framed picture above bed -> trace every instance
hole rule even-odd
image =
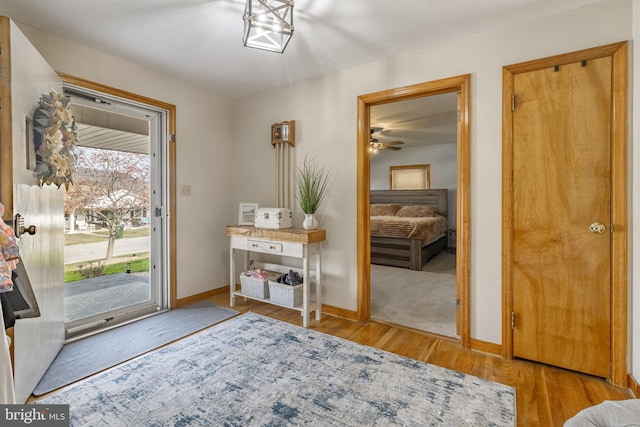
[[[426,190],[430,189],[430,164],[418,164],[414,165],[390,166],[389,176],[390,180],[390,190]]]

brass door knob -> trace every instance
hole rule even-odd
[[[24,218],[21,214],[17,213],[15,216],[15,220],[14,225],[16,237],[20,237],[25,234],[35,235],[37,231],[36,225],[24,226]]]
[[[27,227],[22,227],[21,234],[26,234],[24,233],[31,235],[35,235],[37,231],[37,227],[35,225],[31,225]]]
[[[606,230],[606,226],[603,224],[599,223],[595,222],[597,223],[592,223],[589,227],[589,231],[593,233],[603,234]]]

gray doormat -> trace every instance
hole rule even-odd
[[[150,317],[64,345],[43,377],[33,391],[33,395],[38,396],[67,385],[159,347],[236,315],[237,311],[203,301]]]

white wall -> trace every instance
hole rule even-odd
[[[406,145],[401,151],[382,151],[370,158],[370,189],[375,190],[390,190],[389,174],[390,166],[395,166],[421,164],[430,164],[430,189],[447,189],[447,208],[449,225],[455,227],[456,221],[457,173],[457,144],[437,144],[411,147]]]
[[[186,184],[191,185],[192,197],[177,196],[177,235],[171,238],[177,238],[177,297],[181,298],[210,290],[228,284],[228,240],[225,227],[230,222],[229,207],[231,199],[232,153],[233,144],[232,113],[232,102],[212,93],[143,67],[108,55],[24,25],[18,24],[22,30],[55,70],[175,105],[177,110],[177,187]]]
[[[282,89],[240,99],[235,102],[235,132],[234,163],[238,166],[234,172],[234,205],[241,201],[256,201],[264,205],[275,204],[273,156],[269,142],[269,131],[271,123],[296,119],[297,133],[296,157],[300,160],[308,151],[332,168],[331,194],[320,211],[320,225],[327,230],[327,241],[324,246],[323,268],[327,273],[325,303],[351,310],[356,309],[356,98],[363,94],[468,73],[472,73],[471,166],[471,336],[479,340],[501,343],[501,185],[502,135],[501,108],[502,67],[514,63],[630,39],[632,35],[631,0],[615,0],[595,4],[560,14],[522,23],[481,35],[401,55],[397,57],[344,70]],[[295,213],[298,225],[302,218],[298,209]]]

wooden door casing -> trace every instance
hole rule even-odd
[[[370,181],[369,149],[370,128],[369,118],[371,106],[421,97],[454,92],[458,93],[458,134],[457,157],[458,164],[457,185],[457,209],[456,226],[457,230],[456,279],[456,292],[458,300],[457,321],[457,328],[463,348],[471,348],[470,323],[470,291],[471,287],[470,280],[471,275],[470,264],[471,251],[470,238],[471,216],[470,203],[471,103],[471,75],[467,74],[443,79],[359,96],[357,106],[357,168],[358,172],[357,187],[357,231],[358,301],[356,319],[363,322],[370,318],[370,252],[369,217]],[[327,308],[326,313],[350,317],[349,312]]]
[[[609,143],[608,153],[591,153],[595,157],[609,156],[609,170],[591,171],[592,175],[604,172],[609,178],[609,206],[597,203],[596,212],[586,214],[590,218],[585,230],[580,231],[588,241],[588,236],[599,238],[594,244],[585,246],[581,241],[566,237],[575,233],[572,226],[568,231],[556,224],[538,223],[548,234],[555,230],[556,245],[577,245],[581,251],[589,254],[589,271],[597,270],[602,277],[609,275],[609,290],[591,288],[585,291],[607,293],[608,304],[602,304],[593,317],[593,308],[583,304],[584,311],[568,315],[563,319],[571,319],[569,323],[558,321],[562,317],[546,317],[547,328],[550,325],[554,327],[558,338],[551,338],[561,347],[569,343],[568,348],[551,348],[552,358],[558,357],[565,360],[579,357],[585,365],[596,366],[605,362],[595,360],[600,357],[610,361],[605,368],[597,368],[599,375],[604,376],[617,386],[627,386],[626,355],[627,354],[627,291],[628,291],[627,264],[627,104],[628,104],[627,58],[628,42],[622,42],[503,67],[503,357],[523,357],[515,350],[518,337],[515,328],[527,321],[522,317],[536,316],[534,302],[528,301],[531,306],[524,310],[524,313],[516,314],[517,298],[516,277],[524,272],[522,259],[516,263],[517,234],[524,230],[519,230],[515,222],[519,213],[515,203],[517,197],[527,194],[534,200],[541,195],[541,192],[534,188],[519,188],[515,142],[519,138],[516,135],[516,120],[513,108],[515,106],[515,112],[526,101],[518,96],[515,89],[519,74],[549,69],[552,73],[564,69],[572,72],[583,66],[595,65],[596,68],[609,69],[610,77],[605,84],[601,79],[596,85],[606,92],[609,87],[609,101],[606,101],[610,127],[606,132]],[[583,327],[594,318],[608,318],[608,322],[600,322],[598,328],[602,329],[594,335],[607,342],[605,349],[597,348],[597,356],[582,354],[577,357],[570,342],[581,334],[571,329],[575,322]],[[548,203],[547,209],[553,211],[564,204],[572,205],[574,213],[573,220],[586,221],[576,203],[581,193],[584,198],[590,199],[592,204],[598,197],[606,198],[602,193],[603,190],[593,188],[586,195],[584,189],[566,195],[560,204],[557,200]],[[590,219],[608,210],[610,220],[605,224],[607,231],[604,235],[589,232],[588,228],[592,222],[602,222]],[[580,134],[585,129],[569,129],[582,145],[593,136],[588,132]],[[600,259],[602,249],[596,249],[600,244],[607,246],[611,257],[608,273],[606,265]],[[585,104],[568,110],[566,108],[557,114],[582,115],[586,107]],[[538,349],[525,349],[525,352],[534,352],[550,343],[540,343],[530,337],[528,345]],[[589,275],[583,270],[577,271],[575,266],[568,269],[574,282],[582,276]],[[557,153],[540,149],[544,161],[550,160],[552,164]],[[549,298],[549,306],[564,306],[561,297]],[[592,176],[578,183],[576,188],[585,188],[585,185],[593,186]],[[576,178],[569,175],[561,183],[566,189]],[[530,300],[539,298],[540,288],[524,297]],[[530,263],[544,261],[544,253],[535,254]],[[583,336],[587,341],[594,339],[593,331],[583,331]],[[571,297],[573,301],[583,297],[584,287],[576,287],[581,292]],[[552,200],[553,193],[542,192],[542,197]],[[571,90],[565,93],[566,98],[574,96]],[[572,256],[560,254],[573,262]],[[578,67],[573,71],[570,69],[575,62]],[[528,160],[533,163],[541,161],[533,158]],[[552,296],[556,290],[552,289],[547,290]],[[555,254],[549,253],[548,258],[553,258]],[[596,108],[601,108],[602,98]],[[544,120],[556,120],[557,116]],[[526,216],[526,211],[522,210],[521,215]],[[596,61],[599,58],[606,58],[604,61]],[[570,158],[564,152],[565,160]],[[553,353],[566,353],[564,356]],[[528,244],[529,247],[540,243]],[[544,182],[547,178],[540,178]]]

